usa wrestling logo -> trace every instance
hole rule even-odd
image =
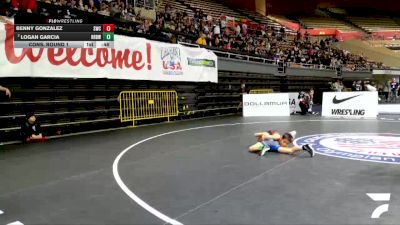
[[[331,133],[329,134],[320,134],[307,136],[296,139],[294,143],[298,145],[303,145],[308,144],[312,146],[318,154],[335,157],[355,160],[385,163],[400,164],[400,134],[390,134],[382,133],[384,134],[370,133]]]
[[[161,58],[163,69],[163,74],[170,75],[183,75],[183,70],[182,66],[181,53],[179,48],[177,47],[165,47],[161,48]]]

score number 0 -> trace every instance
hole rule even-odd
[[[103,41],[114,41],[114,24],[103,24]]]
[[[103,32],[114,32],[114,24],[103,24]]]

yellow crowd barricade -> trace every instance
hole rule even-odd
[[[249,94],[262,94],[273,93],[273,89],[254,89],[250,90]]]
[[[163,91],[124,91],[119,94],[120,112],[120,118],[121,122],[132,122],[134,127],[136,121],[141,120],[161,118],[168,118],[168,122],[170,121],[170,117],[178,116],[179,112],[178,107],[178,96],[176,91],[171,90]]]

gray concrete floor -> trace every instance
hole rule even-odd
[[[247,147],[254,143],[253,132],[273,128],[282,131],[297,130],[299,136],[327,133],[373,133],[400,133],[398,120],[329,121],[310,116],[273,119],[283,122],[273,122],[267,118],[243,118],[234,116],[166,124],[70,137],[32,145],[0,146],[0,210],[5,211],[0,217],[0,225],[20,220],[23,224],[164,224],[164,222],[143,209],[125,194],[115,181],[112,169],[113,161],[122,150],[135,143],[152,136],[176,130],[220,124],[230,125],[192,130],[166,135],[145,142],[131,149],[122,157],[118,168],[122,179],[130,190],[154,208],[184,224],[400,224],[400,165],[357,161],[320,155],[311,158],[304,153],[293,156],[270,153],[263,157],[247,153]],[[382,203],[372,201],[365,193],[391,193],[389,211],[379,219],[370,219],[372,211]]]

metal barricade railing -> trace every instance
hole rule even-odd
[[[121,122],[132,122],[134,127],[136,121],[141,120],[161,118],[168,118],[168,122],[170,121],[170,117],[178,116],[179,112],[178,107],[178,97],[176,91],[171,90],[163,91],[124,91],[120,93],[118,98],[120,105],[120,118]]]
[[[189,43],[185,42],[178,42],[178,44],[183,45],[189,47],[201,48],[200,47],[200,45],[196,44]]]
[[[273,93],[273,89],[254,89],[250,90],[249,94],[264,94]]]
[[[241,60],[248,61],[265,63],[266,64],[276,65],[279,62],[276,60],[268,59],[261,57],[252,56],[224,51],[219,51],[215,49],[208,49],[214,52],[217,56],[220,56],[225,58]],[[303,68],[321,70],[329,70],[333,71],[336,70],[336,66],[329,66],[313,64],[299,63],[287,63],[288,68],[289,67],[298,68]],[[208,47],[206,46],[201,46],[197,44],[188,43],[184,42],[179,42],[177,43],[186,46],[199,48],[204,47]]]

